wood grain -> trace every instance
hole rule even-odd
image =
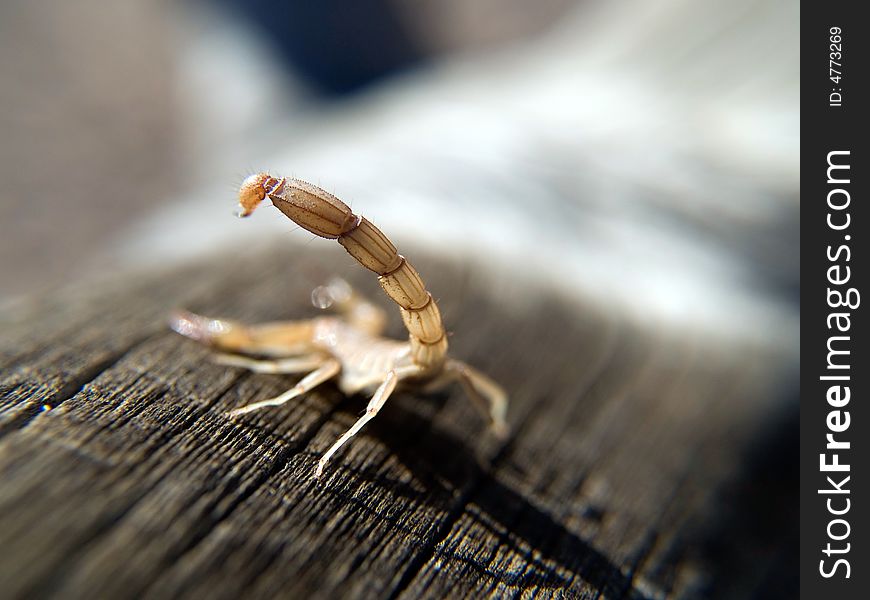
[[[529,295],[520,282],[498,281],[498,297],[476,272],[431,260],[415,260],[440,302],[451,337],[451,352],[488,372],[510,390],[513,436],[504,445],[491,438],[459,390],[430,397],[401,393],[331,464],[324,481],[311,480],[316,460],[365,407],[364,397],[345,398],[330,384],[283,407],[230,420],[226,410],[279,393],[292,385],[293,378],[255,374],[212,364],[206,351],[165,328],[166,313],[176,305],[213,315],[256,321],[314,315],[307,301],[313,278],[293,268],[297,253],[272,248],[244,259],[220,259],[168,273],[123,275],[120,282],[63,291],[4,314],[0,361],[0,593],[4,597],[145,598],[376,598],[515,597],[652,598],[725,597],[770,588],[788,551],[789,520],[770,521],[766,533],[728,524],[745,523],[746,514],[779,515],[784,491],[774,482],[749,500],[755,480],[753,447],[780,427],[795,406],[777,401],[790,366],[771,349],[708,340],[694,333],[655,330],[577,302],[539,296],[516,308],[502,298]],[[372,295],[380,293],[375,282],[350,267],[346,256],[328,254],[322,279],[337,271]],[[402,333],[398,314],[392,332]]]

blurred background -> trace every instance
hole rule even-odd
[[[242,224],[230,218],[237,186],[246,174],[262,170],[311,180],[358,207],[396,239],[534,280],[535,285],[615,301],[671,324],[688,322],[731,335],[759,335],[789,346],[797,341],[799,133],[798,2],[775,0],[740,0],[726,4],[670,0],[640,3],[558,0],[530,3],[489,0],[368,0],[357,2],[132,1],[113,5],[87,0],[74,4],[45,0],[4,2],[0,8],[0,245],[3,257],[0,298],[7,300],[141,265],[162,266],[275,235],[307,243],[283,222],[262,217]]]

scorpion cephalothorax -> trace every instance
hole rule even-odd
[[[489,421],[497,435],[507,434],[505,418],[507,400],[504,391],[489,378],[462,362],[449,358],[447,337],[436,302],[426,288],[419,274],[381,231],[334,196],[313,185],[297,179],[278,179],[262,172],[246,178],[239,191],[239,216],[249,216],[266,196],[278,209],[300,226],[321,237],[335,239],[363,266],[376,273],[384,292],[398,305],[410,339],[406,342],[381,337],[386,320],[383,311],[356,294],[345,281],[336,280],[315,290],[311,297],[320,308],[332,307],[339,314],[307,320],[248,325],[178,311],[172,317],[171,326],[179,333],[223,351],[215,357],[218,362],[265,373],[307,373],[293,388],[274,398],[246,405],[229,413],[236,416],[267,406],[278,406],[336,376],[339,388],[346,394],[375,390],[364,415],[323,454],[314,473],[317,478],[333,454],[375,416],[399,384],[433,390],[458,380],[475,405]]]

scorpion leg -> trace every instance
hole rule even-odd
[[[320,355],[308,355],[283,359],[265,360],[254,359],[234,354],[218,354],[213,357],[213,361],[217,364],[245,368],[257,373],[276,374],[285,374],[306,373],[318,368],[324,363],[324,357]]]
[[[474,405],[489,422],[494,433],[501,438],[506,438],[509,433],[509,427],[505,418],[507,407],[507,396],[503,389],[487,376],[466,364],[455,360],[449,360],[445,366],[446,373],[459,381]]]
[[[334,359],[325,359],[317,369],[307,375],[293,387],[279,396],[269,399],[249,404],[233,410],[228,413],[229,416],[235,416],[254,411],[267,406],[278,406],[300,395],[309,391],[338,374],[341,369],[340,363]]]
[[[400,380],[419,373],[419,367],[411,366],[391,370],[377,389],[367,406],[365,414],[358,419],[351,428],[347,431],[332,445],[318,462],[314,477],[319,478],[322,474],[325,466],[332,456],[369,421],[375,417],[395,389]]]
[[[325,285],[319,286],[313,290],[311,296],[313,304],[318,308],[324,309],[329,308],[340,314],[346,322],[355,328],[375,336],[382,335],[386,326],[387,319],[385,311],[354,290],[351,285],[341,278],[334,278]]]

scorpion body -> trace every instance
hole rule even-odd
[[[318,478],[334,453],[378,413],[398,385],[431,391],[458,380],[498,436],[508,433],[505,418],[507,399],[503,390],[489,378],[462,362],[448,357],[447,337],[436,302],[413,267],[378,228],[334,196],[313,185],[297,179],[275,178],[263,172],[246,178],[239,191],[239,216],[248,217],[266,197],[293,222],[320,237],[337,240],[359,263],[376,274],[385,294],[398,305],[410,338],[405,342],[382,337],[386,319],[382,310],[359,296],[345,281],[336,280],[313,291],[312,298],[320,308],[330,307],[340,314],[307,320],[247,325],[225,320],[213,319],[183,311],[175,312],[170,323],[177,332],[218,349],[217,362],[267,373],[307,373],[294,387],[277,397],[244,406],[229,413],[239,415],[268,406],[278,406],[334,377],[344,394],[375,390],[364,414],[320,459],[314,474]]]

